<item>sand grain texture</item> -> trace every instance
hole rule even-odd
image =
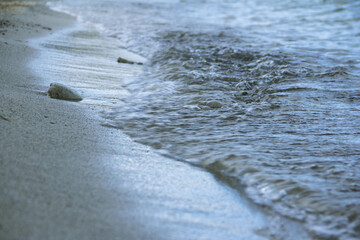
[[[58,29],[70,25],[74,20],[67,16],[47,10],[45,6],[31,2],[1,2],[0,7],[1,15],[0,34],[0,54],[1,58],[0,69],[0,171],[0,239],[139,239],[146,236],[140,231],[122,231],[126,229],[131,229],[134,223],[128,218],[110,217],[110,208],[116,206],[118,210],[125,208],[129,208],[129,204],[122,204],[121,194],[116,188],[110,189],[101,187],[112,179],[108,173],[95,168],[99,155],[113,150],[104,148],[100,142],[114,138],[110,130],[100,127],[98,119],[94,119],[84,107],[74,103],[60,102],[36,93],[47,90],[39,84],[36,76],[32,75],[26,67],[27,62],[37,53],[27,46],[27,39],[48,34],[53,29]]]

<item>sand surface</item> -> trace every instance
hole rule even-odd
[[[79,103],[52,99],[46,96],[47,86],[28,69],[28,61],[40,55],[28,45],[28,39],[51,34],[58,30],[72,25],[75,19],[60,13],[54,13],[38,2],[28,1],[23,4],[19,2],[7,1],[0,4],[0,176],[0,239],[257,239],[262,239],[283,227],[281,219],[266,215],[229,188],[218,183],[209,173],[182,163],[159,156],[149,148],[135,143],[118,130],[101,126],[98,114],[85,105]],[[261,232],[262,237],[254,231]]]

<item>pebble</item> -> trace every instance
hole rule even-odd
[[[48,90],[48,95],[52,98],[60,99],[65,100],[80,101],[83,99],[80,95],[79,93],[78,93],[74,90],[62,84],[58,83],[52,83],[51,82],[50,87]]]

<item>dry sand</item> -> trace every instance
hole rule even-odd
[[[148,148],[134,143],[117,129],[102,127],[96,113],[80,103],[52,99],[45,95],[46,89],[26,67],[29,60],[37,56],[36,51],[27,45],[27,39],[42,36],[71,25],[75,21],[71,17],[51,11],[37,2],[22,2],[7,1],[0,4],[0,199],[0,239],[198,239],[264,239],[253,232],[260,229],[264,236],[282,225],[273,218],[268,228],[267,216],[229,189],[216,182],[210,174],[199,169],[158,156]]]

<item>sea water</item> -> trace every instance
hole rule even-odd
[[[70,48],[69,52],[86,51],[90,53],[82,60],[83,68],[77,68],[74,74],[83,71],[85,75],[75,85],[81,89],[87,79],[96,79],[97,88],[83,90],[88,104],[101,107],[106,126],[120,129],[139,142],[153,147],[163,154],[210,171],[221,181],[243,193],[253,201],[267,210],[293,219],[305,226],[315,239],[360,239],[360,2],[347,0],[153,0],[59,0],[48,5],[76,16],[82,21],[93,25],[95,31],[74,33],[73,38],[89,43],[96,38],[96,44],[84,45],[82,49]],[[125,63],[116,63],[117,54],[125,49],[146,58],[146,64],[123,67]],[[100,34],[105,37],[102,43],[95,37]]]

